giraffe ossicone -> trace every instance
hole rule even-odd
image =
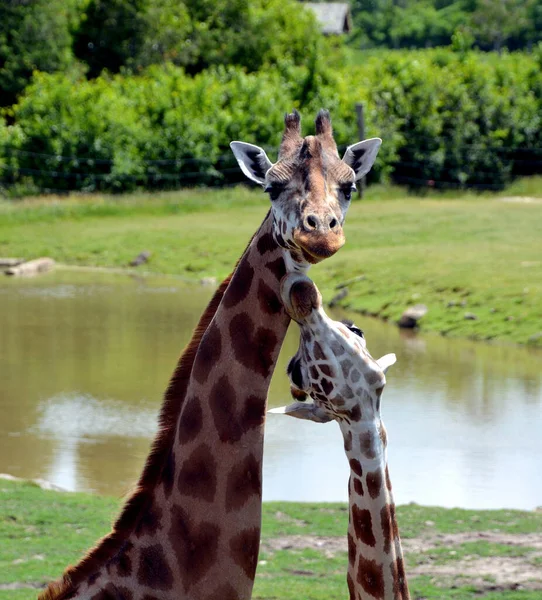
[[[130,496],[110,532],[75,566],[67,569],[60,581],[52,583],[40,596],[41,600],[250,600],[259,550],[261,519],[263,434],[268,386],[290,321],[280,299],[280,280],[289,271],[305,272],[311,264],[329,257],[345,243],[342,229],[352,186],[358,174],[373,164],[380,141],[354,145],[342,161],[338,156],[327,111],[320,111],[316,119],[316,136],[301,137],[299,113],[286,114],[284,132],[277,163],[268,168],[264,152],[244,144],[231,146],[245,174],[265,185],[271,199],[271,209],[230,276],[222,283],[204,312],[169,382],[159,418],[160,428],[134,493]]]
[[[343,436],[345,452],[350,466],[349,497],[348,556],[347,581],[351,600],[407,600],[409,596],[386,456],[387,436],[381,417],[381,397],[386,382],[385,371],[396,362],[395,354],[388,354],[377,360],[373,359],[367,349],[365,338],[360,330],[330,319],[323,309],[321,295],[312,281],[304,274],[290,273],[281,281],[281,296],[285,309],[300,328],[300,348],[287,366],[293,397],[299,399],[290,405],[269,411],[321,423],[337,420]],[[298,400],[310,396],[312,402]]]

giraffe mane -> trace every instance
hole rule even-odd
[[[201,317],[193,333],[190,341],[182,353],[166,390],[159,416],[159,428],[137,485],[125,503],[109,534],[104,537],[74,566],[67,568],[60,580],[51,582],[39,596],[37,600],[67,600],[75,595],[77,591],[76,587],[93,574],[105,563],[113,559],[124,547],[126,538],[135,528],[138,518],[149,504],[152,491],[159,481],[174,441],[177,419],[185,397],[192,369],[201,340],[216,312],[238,264],[239,260],[234,270],[219,286]],[[241,257],[245,254],[253,239],[259,233],[259,229],[252,237]],[[266,222],[269,215],[269,210],[262,224]]]

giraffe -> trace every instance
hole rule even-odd
[[[289,406],[270,410],[318,422],[337,421],[344,439],[344,449],[350,465],[349,492],[348,554],[349,560],[347,579],[350,600],[408,600],[409,595],[386,455],[387,435],[380,413],[380,401],[386,381],[384,372],[395,362],[395,354],[389,354],[377,360],[373,359],[367,349],[363,334],[355,325],[349,328],[342,323],[331,320],[323,311],[321,296],[313,282],[305,274],[293,273],[286,275],[281,284],[281,296],[286,312],[299,324],[301,332],[299,349],[288,365],[292,396],[298,400]],[[313,403],[305,402],[307,394],[313,399]]]
[[[264,419],[268,386],[290,320],[280,301],[280,280],[288,271],[302,272],[335,253],[346,242],[342,227],[355,181],[370,171],[382,141],[377,138],[350,146],[341,160],[338,155],[328,111],[320,111],[316,119],[316,136],[301,137],[300,115],[295,111],[287,116],[277,162],[273,165],[262,148],[243,142],[231,142],[232,150],[245,176],[263,186],[271,200],[271,209],[241,257],[232,275],[222,283],[202,316],[190,342],[180,359],[165,394],[159,420],[160,428],[135,492],[127,501],[111,532],[75,566],[67,569],[60,581],[50,584],[39,600],[248,600],[251,596],[259,548],[261,517],[261,485]]]

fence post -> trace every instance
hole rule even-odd
[[[359,142],[365,140],[365,126],[364,111],[364,107],[363,103],[356,103],[355,107],[357,118],[357,122]],[[364,191],[366,183],[365,176],[358,182],[358,198],[363,198]]]

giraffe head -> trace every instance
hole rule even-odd
[[[368,352],[363,334],[359,329],[330,319],[323,310],[321,296],[313,282],[303,274],[293,273],[284,277],[281,283],[281,295],[286,311],[299,324],[301,331],[299,350],[289,363],[288,372],[291,383],[292,394],[298,401],[284,408],[275,410],[295,417],[320,422],[336,420],[348,427],[359,422],[380,421],[380,400],[385,383],[385,372],[395,361],[395,354],[389,354],[375,361]],[[304,401],[307,394],[313,399],[313,404]]]
[[[382,142],[377,138],[366,140],[348,147],[341,160],[333,136],[329,113],[321,109],[316,118],[316,136],[301,137],[300,116],[297,110],[285,116],[285,126],[277,162],[273,165],[262,148],[251,144],[235,141],[230,144],[243,173],[250,179],[263,186],[265,191],[270,194],[274,226],[274,236],[277,243],[287,251],[289,271],[301,270],[334,254],[345,242],[343,224],[356,182],[370,171]]]

